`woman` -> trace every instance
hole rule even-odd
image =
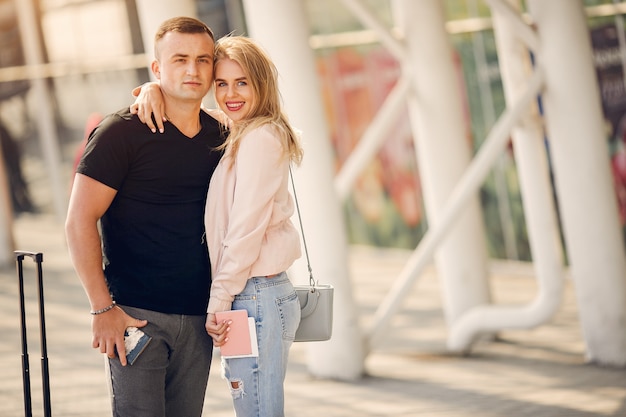
[[[210,182],[205,213],[206,234],[213,275],[206,327],[218,346],[224,340],[215,317],[216,312],[239,309],[246,309],[249,316],[255,318],[259,356],[251,358],[223,359],[224,374],[229,383],[237,416],[284,416],[284,383],[289,350],[300,320],[300,308],[296,293],[285,272],[300,255],[300,236],[290,220],[294,210],[294,202],[288,191],[289,166],[291,162],[300,163],[303,153],[297,136],[281,109],[276,68],[265,52],[254,42],[247,37],[234,36],[222,38],[215,45],[215,99],[228,121],[229,137],[222,147],[224,154]],[[151,103],[155,109],[159,103]]]

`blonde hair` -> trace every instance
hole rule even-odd
[[[254,93],[254,99],[250,111],[245,119],[231,124],[229,136],[221,148],[229,148],[233,161],[236,156],[241,138],[249,131],[266,124],[270,124],[275,127],[282,139],[284,156],[292,162],[299,164],[303,156],[303,152],[298,135],[290,124],[282,109],[280,92],[278,86],[278,73],[275,66],[265,51],[257,44],[249,38],[241,36],[228,36],[217,40],[215,47],[215,66],[221,60],[230,59],[239,64],[245,74]]]

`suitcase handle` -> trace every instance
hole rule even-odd
[[[26,330],[26,325],[24,292],[23,259],[27,256],[33,259],[37,265],[37,269],[39,304],[40,338],[41,352],[41,364],[44,412],[45,417],[51,417],[51,408],[49,370],[47,350],[45,319],[43,281],[42,264],[44,255],[40,252],[20,251],[13,251],[16,257],[19,286],[20,307],[21,319],[22,353],[24,400],[25,415],[28,417],[32,416],[30,376]]]
[[[39,252],[35,253],[36,252],[24,251],[15,251],[16,259],[19,261],[23,260],[25,256],[31,257],[35,262],[39,263],[43,262],[43,254]]]

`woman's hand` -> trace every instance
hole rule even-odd
[[[225,344],[228,339],[227,335],[230,329],[230,325],[233,321],[225,321],[221,323],[217,323],[215,314],[208,312],[205,327],[208,334],[213,338],[214,346],[219,347]]]
[[[137,114],[140,120],[150,128],[155,134],[157,127],[160,133],[164,133],[164,123],[167,119],[165,113],[165,106],[162,93],[158,82],[149,82],[133,89],[132,94],[136,97],[135,101],[130,107],[131,114]]]

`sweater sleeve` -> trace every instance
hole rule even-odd
[[[208,310],[211,313],[230,309],[235,295],[241,292],[246,285],[252,267],[259,255],[264,238],[272,217],[274,198],[281,185],[283,174],[283,164],[289,163],[284,157],[280,140],[271,128],[266,126],[253,130],[241,139],[234,167],[236,177],[233,201],[230,212],[227,231],[223,243],[223,253],[215,269],[217,273],[213,277]]]

